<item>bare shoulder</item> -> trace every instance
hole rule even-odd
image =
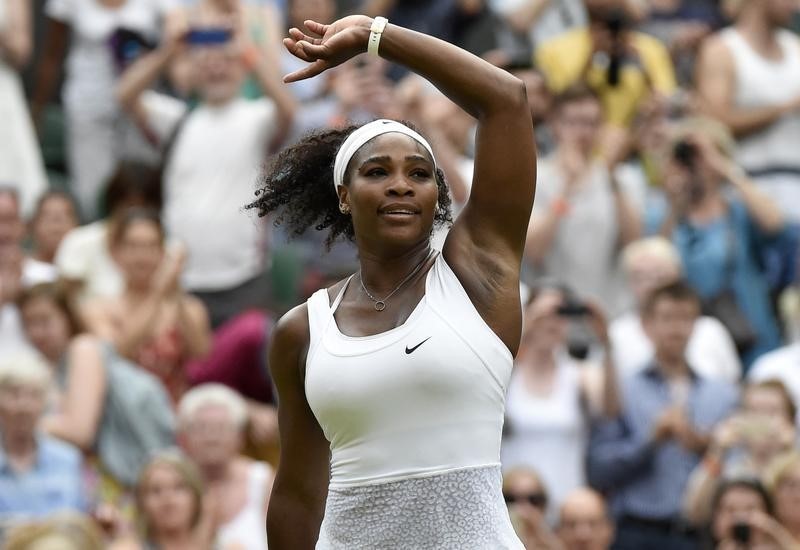
[[[281,317],[276,324],[272,336],[269,365],[275,379],[283,379],[288,375],[296,373],[300,359],[307,349],[310,340],[307,304],[303,303],[295,307]]]
[[[730,64],[732,61],[732,54],[722,34],[725,31],[720,31],[708,37],[701,45],[699,55],[700,62],[719,64],[718,63]]]

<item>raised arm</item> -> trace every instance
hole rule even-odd
[[[397,26],[389,24],[383,32],[379,50],[381,57],[403,65],[430,81],[449,98],[478,120],[477,144],[474,179],[470,198],[456,225],[461,232],[467,232],[474,244],[482,246],[500,256],[509,253],[518,264],[521,260],[535,188],[536,153],[532,123],[523,83],[508,73],[469,53],[441,40]],[[309,78],[366,51],[372,19],[364,16],[350,16],[326,26],[308,20],[305,27],[322,38],[314,38],[294,28],[285,43],[292,53],[312,64],[286,77],[287,82]]]
[[[18,69],[22,69],[28,62],[31,51],[31,29],[30,6],[28,0],[5,0],[8,12],[7,16],[8,20],[4,29],[0,34],[0,59],[7,60],[10,64]]]
[[[91,450],[95,442],[104,404],[107,380],[100,345],[94,337],[84,335],[76,338],[70,346],[67,357],[67,384],[62,406],[55,414],[46,416],[43,422],[43,429],[51,435],[71,443],[84,450]]]
[[[51,18],[46,18],[46,24],[45,41],[41,59],[38,67],[32,102],[32,116],[36,125],[40,123],[44,108],[50,100],[54,91],[61,68],[70,40],[71,29],[68,24]]]
[[[701,48],[696,72],[698,90],[706,108],[713,116],[728,126],[733,134],[740,137],[755,133],[769,126],[782,117],[800,109],[800,96],[789,102],[775,106],[752,108],[741,108],[734,105],[735,68],[732,54],[718,34],[708,39]]]
[[[305,363],[309,337],[309,330],[306,305],[302,305],[287,313],[276,326],[269,357],[270,370],[278,393],[278,405],[280,444],[280,457],[267,512],[267,532],[269,547],[275,549],[314,550],[323,516],[329,478],[329,445],[306,400],[304,388]]]

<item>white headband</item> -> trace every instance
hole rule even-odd
[[[424,147],[430,155],[435,167],[436,163],[431,146],[425,138],[415,131],[403,124],[392,120],[379,119],[362,126],[351,133],[339,149],[334,164],[334,189],[343,184],[345,172],[350,161],[359,149],[369,141],[378,136],[393,132],[400,133],[412,138]]]

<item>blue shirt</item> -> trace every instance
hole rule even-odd
[[[756,345],[742,358],[746,368],[759,356],[778,347],[781,342],[780,333],[771,304],[769,283],[756,251],[770,236],[764,235],[756,226],[743,203],[736,198],[728,200],[729,211],[727,216],[718,218],[704,225],[696,225],[687,221],[677,224],[673,231],[672,240],[681,255],[687,281],[703,299],[710,299],[728,288],[733,290],[737,304],[750,322],[757,335]],[[665,208],[658,211],[654,208],[650,213],[649,227],[659,227],[666,214]],[[727,271],[729,264],[733,268],[730,276]]]
[[[8,462],[4,451],[0,447],[0,520],[19,519],[45,516],[54,512],[66,510],[83,511],[85,507],[82,483],[82,457],[80,452],[71,445],[45,435],[38,435],[37,440],[37,452],[35,462],[31,468],[23,472],[16,472]]]
[[[667,382],[654,365],[626,380],[623,385],[623,411],[618,419],[599,421],[592,427],[588,457],[589,483],[601,491],[608,492],[612,511],[618,518],[626,515],[655,520],[675,519],[680,513],[685,487],[692,472],[702,458],[673,440],[654,444],[651,437],[656,421],[664,411],[671,407],[671,392]],[[733,411],[738,399],[738,392],[735,386],[726,382],[707,379],[692,374],[686,404],[686,417],[697,432],[706,433]]]

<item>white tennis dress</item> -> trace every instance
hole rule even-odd
[[[404,324],[384,333],[365,337],[351,337],[340,333],[333,315],[348,285],[343,288],[331,306],[326,288],[315,293],[308,301],[310,337],[305,386],[308,403],[331,445],[331,481],[317,549],[523,549],[511,524],[501,491],[500,450],[505,395],[512,368],[512,356],[504,344],[482,319],[452,270],[440,254],[426,277],[425,295]]]

